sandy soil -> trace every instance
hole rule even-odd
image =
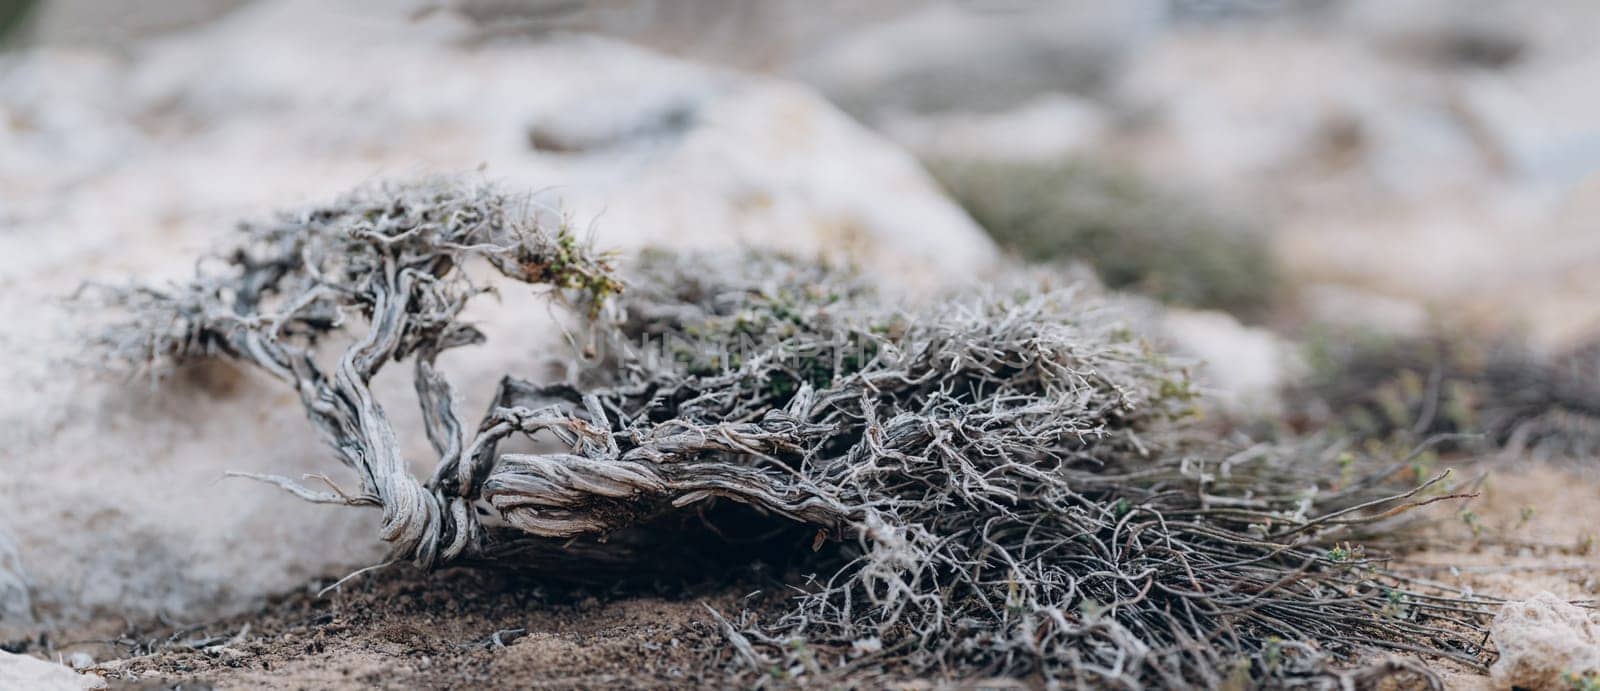
[[[1459,471],[1486,473],[1477,500],[1436,512],[1441,519],[1427,548],[1405,556],[1395,564],[1396,570],[1406,575],[1446,584],[1481,595],[1521,601],[1545,590],[1570,601],[1600,603],[1600,489],[1600,473],[1594,465],[1558,467],[1505,460],[1495,460],[1459,467]],[[1449,689],[1477,690],[1494,688],[1485,674],[1450,663],[1435,663]]]

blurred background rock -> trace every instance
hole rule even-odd
[[[1600,96],[1587,82],[1600,63],[1600,6],[1576,0],[1551,0],[1515,5],[1489,0],[1138,0],[1123,2],[1004,0],[849,2],[698,0],[685,1],[458,0],[365,7],[367,13],[405,13],[419,23],[445,14],[471,27],[459,40],[481,44],[582,33],[604,35],[674,56],[808,83],[841,109],[924,158],[1072,159],[1134,173],[1271,229],[1270,247],[1298,292],[1291,319],[1416,329],[1430,312],[1444,311],[1495,327],[1528,329],[1544,345],[1558,349],[1586,337],[1600,313],[1600,301],[1582,276],[1600,260],[1600,242],[1584,221],[1594,190],[1586,183],[1600,161]],[[116,3],[64,0],[35,7],[12,45],[89,46],[136,54],[139,41],[205,25],[251,4],[248,0],[147,0]],[[630,96],[613,94],[607,108],[626,108]]]

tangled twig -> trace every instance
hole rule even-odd
[[[380,537],[391,544],[394,555],[427,567],[468,554],[479,544],[476,518],[465,499],[426,485],[411,476],[390,420],[369,386],[373,376],[386,362],[412,359],[427,435],[444,466],[472,445],[452,407],[452,390],[432,365],[442,351],[483,341],[481,332],[457,320],[470,299],[487,291],[470,280],[460,264],[479,257],[509,278],[571,290],[583,304],[596,304],[617,286],[604,259],[579,244],[564,226],[553,232],[522,217],[515,200],[486,187],[435,181],[359,191],[333,204],[242,228],[246,240],[217,266],[204,263],[191,283],[104,290],[105,296],[133,314],[133,321],[108,330],[100,344],[113,358],[155,371],[196,357],[221,356],[255,365],[295,388],[310,419],[341,461],[355,472],[360,488],[350,493],[328,482],[330,491],[314,490],[286,477],[248,474],[314,502],[380,507],[384,514]],[[330,372],[317,364],[314,354],[320,340],[356,316],[369,328],[346,349]]]

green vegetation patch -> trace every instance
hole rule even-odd
[[[1133,174],[1071,160],[1058,162],[934,161],[929,168],[946,189],[1001,245],[1032,261],[1080,260],[1092,265],[1109,287],[1136,291],[1175,305],[1226,310],[1244,316],[1258,316],[1270,306],[1281,287],[1270,250],[1263,236],[1246,225]]]

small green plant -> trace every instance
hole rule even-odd
[[[1342,452],[1337,459],[1339,470],[1339,486],[1343,486],[1348,484],[1355,479],[1357,471],[1354,454],[1347,452]]]
[[[1125,498],[1120,498],[1113,504],[1113,515],[1119,519],[1126,515],[1132,508],[1131,503]]]
[[[1600,671],[1591,670],[1583,672],[1565,672],[1562,676],[1562,680],[1570,691],[1600,691]]]
[[[1478,515],[1474,512],[1470,510],[1464,510],[1459,513],[1459,517],[1463,524],[1470,530],[1474,540],[1480,540],[1484,531],[1484,525]]]
[[[1359,560],[1363,558],[1365,554],[1364,548],[1359,545],[1354,545],[1348,542],[1344,542],[1336,545],[1329,549],[1326,556],[1331,561],[1335,563],[1345,563]]]
[[[1388,617],[1393,618],[1399,618],[1404,616],[1409,599],[1405,593],[1396,589],[1389,589],[1385,595],[1385,604],[1383,608],[1383,614]]]

